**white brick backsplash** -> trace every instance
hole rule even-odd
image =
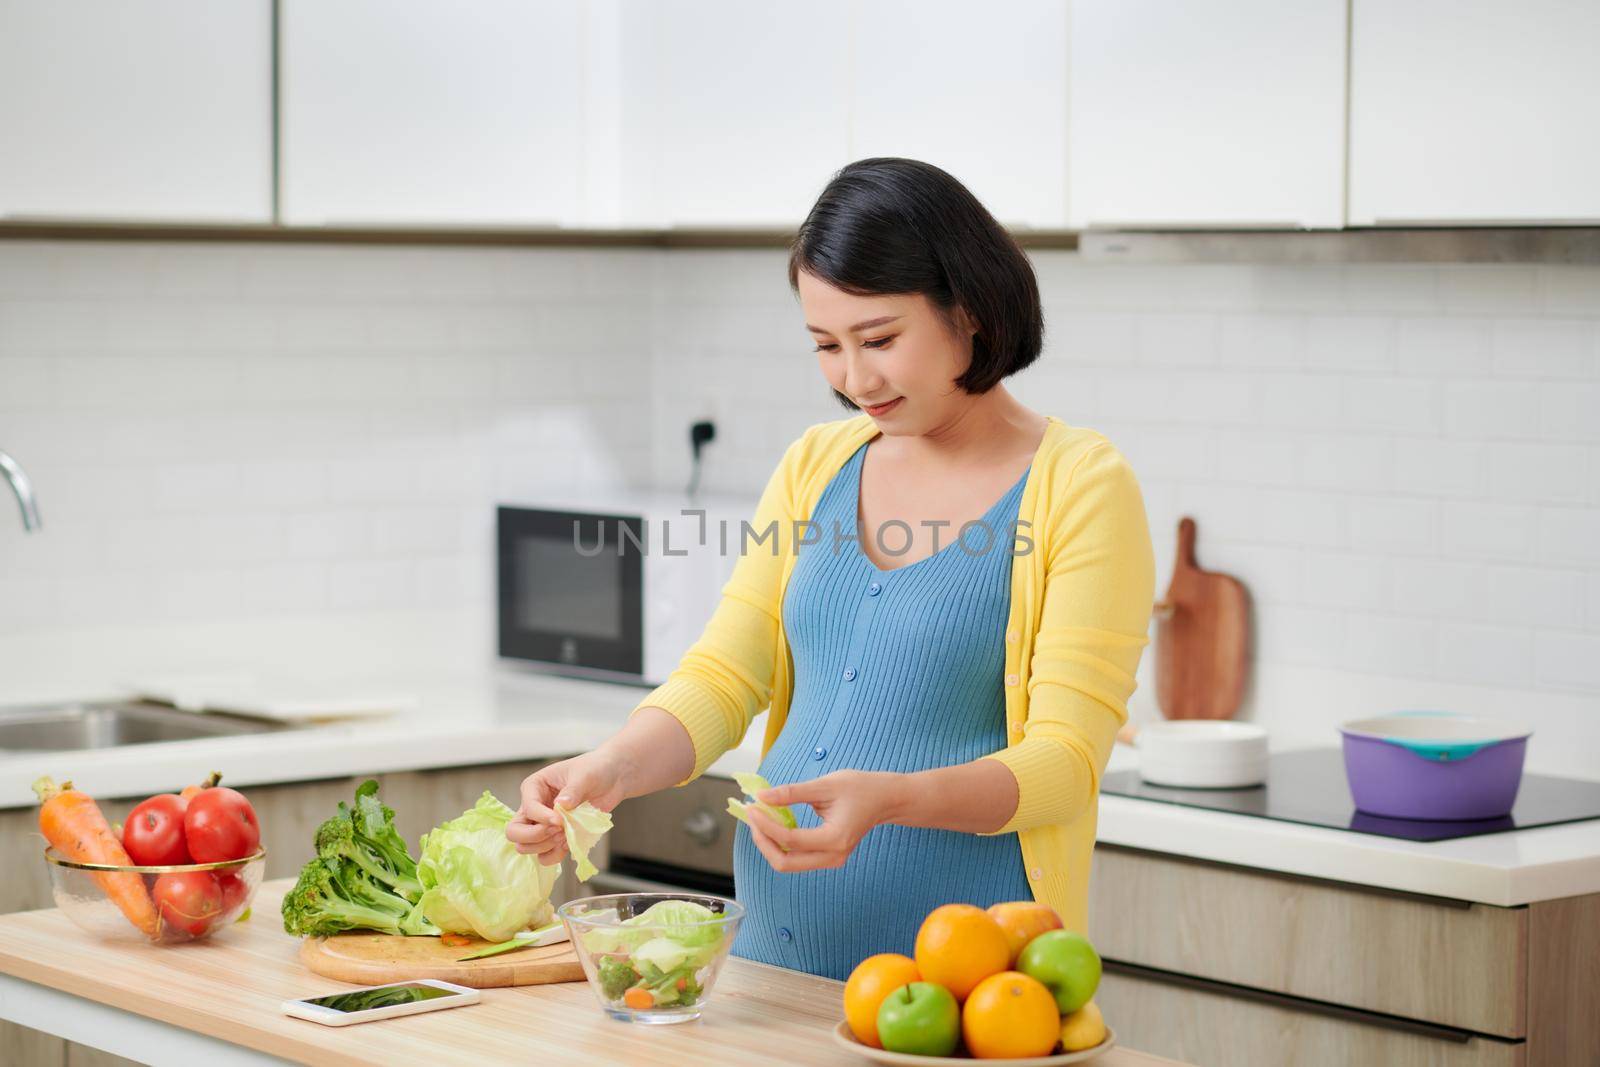
[[[1491,335],[1494,373],[1506,377],[1594,378],[1595,374],[1595,349],[1596,325],[1591,321],[1508,319],[1495,321]]]
[[[1429,265],[1383,264],[1355,264],[1344,267],[1342,278],[1346,308],[1356,312],[1425,312],[1434,310],[1439,304],[1438,268]]]
[[[1535,271],[1526,267],[1470,264],[1439,267],[1439,293],[1441,305],[1448,310],[1467,314],[1516,313],[1535,310],[1538,306]]]
[[[1533,631],[1525,627],[1473,624],[1444,620],[1439,623],[1438,648],[1438,665],[1440,677],[1449,681],[1508,686],[1526,686],[1531,683],[1534,648]]]
[[[1485,564],[1420,558],[1395,559],[1393,567],[1393,609],[1407,615],[1437,618],[1483,618],[1488,602],[1486,590],[1487,570]]]
[[[1217,362],[1218,324],[1216,316],[1197,314],[1147,314],[1140,318],[1136,334],[1136,352],[1139,363],[1154,367],[1188,367],[1209,365]]]
[[[1394,464],[1392,484],[1397,491],[1416,496],[1435,496],[1468,497],[1481,495],[1485,484],[1484,455],[1492,446],[1457,440],[1438,440],[1403,436],[1395,441],[1393,450]]]
[[[1285,487],[1294,484],[1298,467],[1298,447],[1302,441],[1294,435],[1287,433],[1229,428],[1216,431],[1214,438],[1216,453],[1215,467],[1217,480],[1223,482]]]
[[[1537,657],[1535,669],[1538,683],[1550,686],[1577,689],[1591,692],[1600,689],[1600,635],[1556,632],[1543,636],[1536,652]]]
[[[1393,340],[1395,329],[1393,319],[1362,316],[1347,317],[1322,315],[1308,319],[1305,363],[1309,367],[1348,372],[1385,370],[1392,367],[1394,361]]]
[[[1438,623],[1435,619],[1386,616],[1372,613],[1349,616],[1346,623],[1346,665],[1355,670],[1380,674],[1427,678],[1434,676],[1437,662]]]
[[[1350,499],[1348,508],[1349,542],[1353,548],[1411,553],[1432,551],[1438,543],[1439,510],[1436,503],[1429,500],[1369,497]]]
[[[401,609],[410,606],[413,600],[415,578],[413,563],[405,560],[343,560],[328,564],[328,605],[337,610]]]
[[[1539,514],[1539,552],[1549,562],[1568,562],[1588,566],[1600,566],[1600,508],[1543,508]]]
[[[1428,380],[1361,377],[1345,379],[1342,384],[1343,415],[1346,423],[1351,428],[1394,431],[1399,433],[1424,434],[1437,430],[1440,420],[1437,382]]]
[[[1600,281],[1593,266],[1552,265],[1535,267],[1535,274],[1540,310],[1553,314],[1575,314],[1600,318]]]
[[[1347,615],[1341,611],[1296,607],[1280,607],[1259,621],[1257,629],[1257,654],[1259,658],[1293,664],[1337,666],[1346,662]]]
[[[1304,603],[1318,607],[1355,608],[1376,612],[1386,611],[1393,600],[1391,567],[1403,566],[1404,562],[1380,556],[1308,551],[1303,555],[1304,575],[1301,588]]]
[[[1471,616],[1530,626],[1582,628],[1585,622],[1584,571],[1519,566],[1493,565],[1485,569],[1481,610],[1471,612]]]
[[[1449,501],[1441,505],[1441,531],[1440,548],[1447,556],[1490,557],[1508,560],[1534,560],[1538,517],[1533,508],[1506,504],[1457,502]]]
[[[1230,366],[1286,369],[1299,366],[1304,361],[1307,325],[1304,317],[1288,315],[1230,315],[1221,319],[1219,344],[1222,364]]]
[[[1389,438],[1376,436],[1354,437],[1329,437],[1303,439],[1295,446],[1296,468],[1299,481],[1310,487],[1358,491],[1363,489],[1384,490],[1390,488],[1395,459],[1396,444]]]
[[[1135,349],[1136,328],[1139,320],[1134,314],[1086,312],[1063,305],[1053,305],[1046,308],[1046,352],[1042,359],[1115,366],[1131,360]]]
[[[286,527],[287,552],[290,557],[311,559],[352,558],[370,552],[372,545],[372,525],[370,515],[362,510],[288,516]]]
[[[1258,420],[1265,426],[1308,430],[1334,429],[1341,425],[1341,394],[1337,380],[1321,376],[1270,375],[1261,377],[1259,384]]]
[[[1542,434],[1548,440],[1600,442],[1600,385],[1570,382],[1557,384],[1551,383],[1543,385],[1540,391],[1540,423]]]
[[[1582,504],[1587,500],[1589,450],[1575,446],[1504,443],[1490,447],[1486,454],[1488,489],[1493,498],[1514,502]]]
[[[702,485],[710,491],[758,492],[785,446],[810,423],[840,417],[820,375],[779,250],[530,249],[59,242],[0,242],[0,443],[33,474],[47,527],[30,537],[0,511],[0,693],[62,685],[42,665],[90,658],[77,685],[113,685],[155,650],[247,655],[302,648],[309,625],[354,661],[411,670],[436,646],[452,667],[475,667],[493,654],[493,503],[611,485],[681,485],[688,475],[687,422],[714,417],[719,439],[706,451]],[[1245,715],[1287,730],[1310,714],[1320,732],[1363,707],[1513,707],[1540,728],[1600,745],[1600,727],[1572,711],[1600,690],[1600,269],[1593,266],[1102,264],[1064,252],[1034,251],[1047,327],[1042,360],[1009,385],[1031,407],[1106,433],[1129,457],[1144,490],[1162,589],[1170,574],[1178,519],[1197,518],[1201,565],[1237,576],[1252,589],[1257,643]],[[1154,657],[1144,658],[1139,699],[1149,699]],[[419,641],[372,640],[376,633],[428,635]],[[229,649],[230,632],[253,635],[243,650]]]
[[[1491,369],[1490,334],[1478,320],[1422,317],[1401,319],[1398,324],[1396,339],[1396,366],[1400,374],[1444,377],[1488,374]]]
[[[1541,435],[1540,408],[1540,386],[1534,383],[1471,381],[1447,382],[1443,384],[1444,431],[1447,435],[1472,439],[1506,440],[1535,439]]]

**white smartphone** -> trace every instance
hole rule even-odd
[[[481,999],[479,990],[442,981],[425,979],[366,988],[314,998],[284,1001],[282,1011],[290,1016],[331,1026],[341,1026],[477,1003]]]

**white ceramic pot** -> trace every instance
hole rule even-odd
[[[1197,788],[1243,788],[1264,783],[1267,776],[1268,749],[1266,731],[1259,726],[1227,720],[1174,720],[1153,723],[1139,728],[1135,742],[1139,755],[1139,772],[1143,780],[1154,785]]]

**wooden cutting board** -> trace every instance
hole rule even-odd
[[[570,942],[513,951],[484,959],[461,962],[460,958],[491,946],[481,939],[464,946],[443,946],[437,937],[349,933],[327,938],[305,938],[299,953],[301,961],[314,972],[327,978],[362,985],[376,985],[423,978],[443,980],[474,988],[491,988],[584,981],[585,974]]]
[[[1251,616],[1249,593],[1241,581],[1229,575],[1201,570],[1195,557],[1196,522],[1187,516],[1180,521],[1177,551],[1171,582],[1164,600],[1156,605],[1157,631],[1155,643],[1157,700],[1161,711],[1167,719],[1221,719],[1233,717],[1241,702],[1248,674]]]

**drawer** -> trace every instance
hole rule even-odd
[[[623,801],[614,812],[614,829],[608,834],[612,862],[625,858],[731,876],[733,869],[733,845],[735,821],[726,811],[727,798],[743,795],[730,779],[703,776],[686,785]]]
[[[1108,964],[1095,999],[1121,1045],[1205,1067],[1346,1067],[1371,1064],[1386,1067],[1525,1067],[1525,1046],[1520,1043],[1294,1000],[1279,995],[1253,993]]]
[[[1504,908],[1389,892],[1100,845],[1096,849],[1090,887],[1090,935],[1107,959],[1493,1035],[1516,1038],[1526,1036],[1527,908]]]

